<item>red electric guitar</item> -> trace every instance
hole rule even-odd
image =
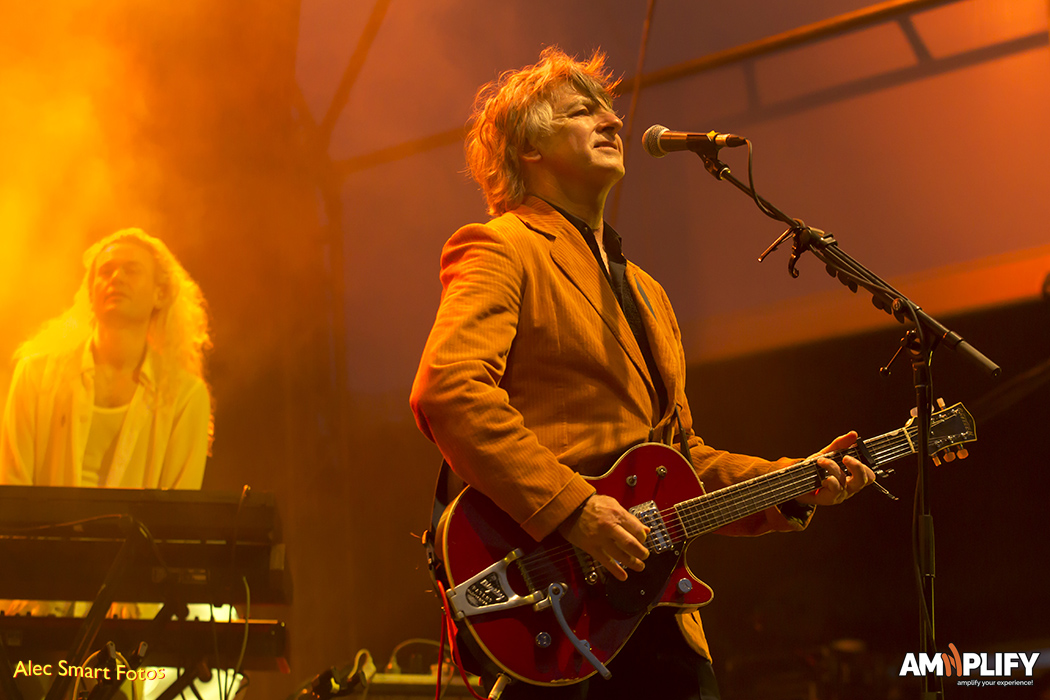
[[[694,608],[710,602],[714,592],[690,572],[683,557],[687,544],[700,535],[818,488],[825,474],[813,457],[786,468],[706,494],[694,471],[678,451],[659,443],[647,443],[630,448],[605,475],[591,479],[598,493],[613,497],[651,529],[646,545],[650,552],[643,572],[631,572],[623,583],[556,533],[537,544],[509,516],[478,491],[467,488],[450,506],[446,514],[442,552],[450,587],[447,592],[449,607],[495,664],[513,678],[537,685],[566,685],[581,681],[597,672],[609,677],[605,664],[616,655],[651,608],[661,605]],[[915,453],[916,428],[910,423],[901,429],[857,443],[847,451],[825,455],[836,460],[847,454],[867,464],[880,477],[893,472],[882,465]],[[960,403],[932,415],[929,453],[965,457],[965,448],[951,449],[976,439],[973,419]]]

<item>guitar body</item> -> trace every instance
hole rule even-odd
[[[481,611],[464,618],[469,631],[488,656],[512,677],[537,685],[574,684],[597,672],[574,648],[549,607],[536,611],[531,603],[484,613],[485,603],[546,590],[551,583],[563,583],[566,589],[560,603],[566,622],[579,638],[587,641],[598,660],[605,664],[619,652],[643,618],[654,606],[667,605],[689,608],[704,605],[712,599],[713,591],[691,574],[684,562],[685,543],[674,507],[678,502],[703,495],[703,488],[691,467],[677,451],[662,444],[648,443],[631,448],[605,475],[590,479],[599,494],[611,496],[629,510],[639,508],[650,515],[639,518],[654,530],[644,572],[629,571],[627,582],[618,581],[555,533],[537,544],[507,514],[479,492],[468,488],[451,505],[446,520],[443,554],[450,585],[455,588],[518,549],[523,555],[505,567],[506,583],[496,574],[474,585],[470,598]],[[656,511],[668,536],[661,546],[660,528],[645,520]]]

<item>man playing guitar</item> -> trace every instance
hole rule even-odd
[[[630,447],[649,442],[680,445],[707,493],[792,465],[798,460],[771,461],[714,450],[695,435],[685,388],[686,361],[677,320],[664,290],[653,278],[623,257],[620,237],[602,218],[607,195],[624,174],[621,120],[612,109],[614,83],[599,52],[584,62],[548,47],[535,65],[506,73],[480,90],[466,143],[467,163],[485,195],[492,221],[462,227],[446,242],[441,259],[442,299],[413,386],[411,402],[420,429],[436,443],[456,476],[490,500],[535,542],[559,534],[594,561],[602,575],[624,581],[647,567],[649,528],[611,496],[599,495],[587,477],[601,476]],[[696,610],[661,607],[646,616],[609,665],[611,680],[594,677],[568,683],[530,684],[519,676],[502,697],[599,698],[611,697],[718,698],[706,640]],[[857,459],[844,457],[841,464],[822,458],[817,462],[827,475],[817,488],[726,525],[719,532],[736,536],[804,529],[816,505],[839,504],[874,480],[874,473]],[[461,650],[481,663],[483,681],[490,687],[501,669],[488,662],[468,635],[460,634]],[[858,436],[853,432],[835,439],[823,452],[851,447]]]

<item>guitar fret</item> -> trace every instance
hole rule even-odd
[[[904,435],[908,442],[912,453],[917,452],[914,444],[909,433],[910,431],[906,427],[903,431]]]

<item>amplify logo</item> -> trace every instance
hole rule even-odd
[[[1025,677],[1031,678],[1040,652],[1028,654],[1022,652],[972,653],[960,653],[953,643],[948,645],[952,654],[944,653],[930,655],[910,653],[906,655],[898,676],[919,676],[932,673],[939,677],[949,677],[953,675],[962,678],[971,676],[974,672],[982,678],[999,678],[1011,676],[1014,671],[1023,669]],[[988,685],[1021,684],[1030,685],[1033,681],[966,681],[960,680],[958,684]]]

